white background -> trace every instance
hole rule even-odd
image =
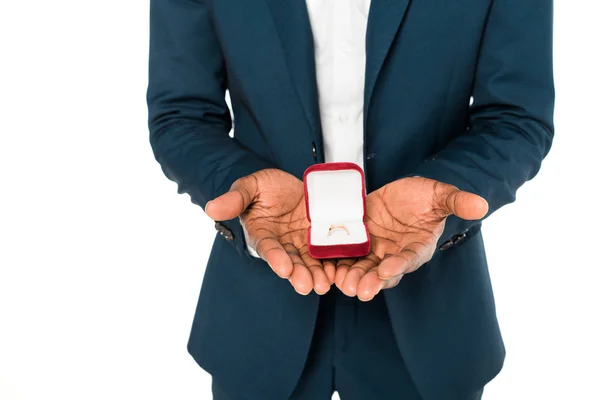
[[[163,176],[148,144],[145,97],[147,71],[148,2],[128,0],[78,1],[0,1],[0,400],[197,399],[209,397],[210,379],[186,353],[186,343],[214,230],[211,221]],[[597,39],[600,35],[596,2],[583,0],[556,0],[555,64],[557,97],[555,144],[538,177],[519,192],[517,203],[503,208],[486,222],[484,232],[499,314],[508,353],[504,371],[488,387],[486,400],[525,399],[600,399],[598,381],[600,353],[598,227],[598,206],[600,131],[598,127],[600,80]]]

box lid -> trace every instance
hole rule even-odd
[[[303,177],[307,212],[307,216],[310,222],[316,221],[334,223],[341,223],[355,221],[364,221],[366,210],[366,194],[364,173],[361,167],[355,163],[345,162],[333,162],[312,165],[305,172]]]

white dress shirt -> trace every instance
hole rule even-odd
[[[315,46],[315,57],[325,162],[350,161],[363,167],[363,108],[366,53],[366,32],[370,0],[306,0]]]
[[[366,30],[370,4],[370,0],[306,0],[313,35],[317,81],[324,148],[324,157],[326,162],[354,162],[363,168],[363,113],[366,52]],[[246,246],[253,257],[260,257],[253,248]]]

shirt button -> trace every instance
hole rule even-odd
[[[347,54],[352,53],[353,49],[352,45],[348,44],[344,44],[346,45],[341,46],[341,49],[343,53]]]
[[[348,122],[349,118],[346,114],[342,114],[338,116],[338,119],[340,123],[345,124]]]

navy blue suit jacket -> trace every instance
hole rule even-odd
[[[483,196],[489,203],[491,213],[514,200],[517,189],[536,174],[553,138],[552,0],[372,0],[367,32],[367,58],[364,103],[364,150],[368,192],[409,174],[428,177]],[[152,0],[148,103],[151,146],[165,174],[199,206],[226,192],[236,179],[264,168],[279,168],[300,178],[309,165],[324,161],[311,30],[305,0]],[[278,278],[262,260],[252,258],[247,252],[238,220],[223,223],[233,234],[216,237],[204,279],[188,347],[191,354],[203,368],[229,385],[229,389],[255,399],[287,398],[300,375],[310,345],[319,299],[314,293],[306,297],[298,295],[287,281]],[[433,259],[413,274],[406,276],[396,288],[384,291],[397,343],[415,382],[426,400],[461,399],[493,378],[502,367],[505,352],[498,325],[479,223],[450,218]],[[233,121],[224,96],[229,89],[235,122],[234,137],[229,136]]]

